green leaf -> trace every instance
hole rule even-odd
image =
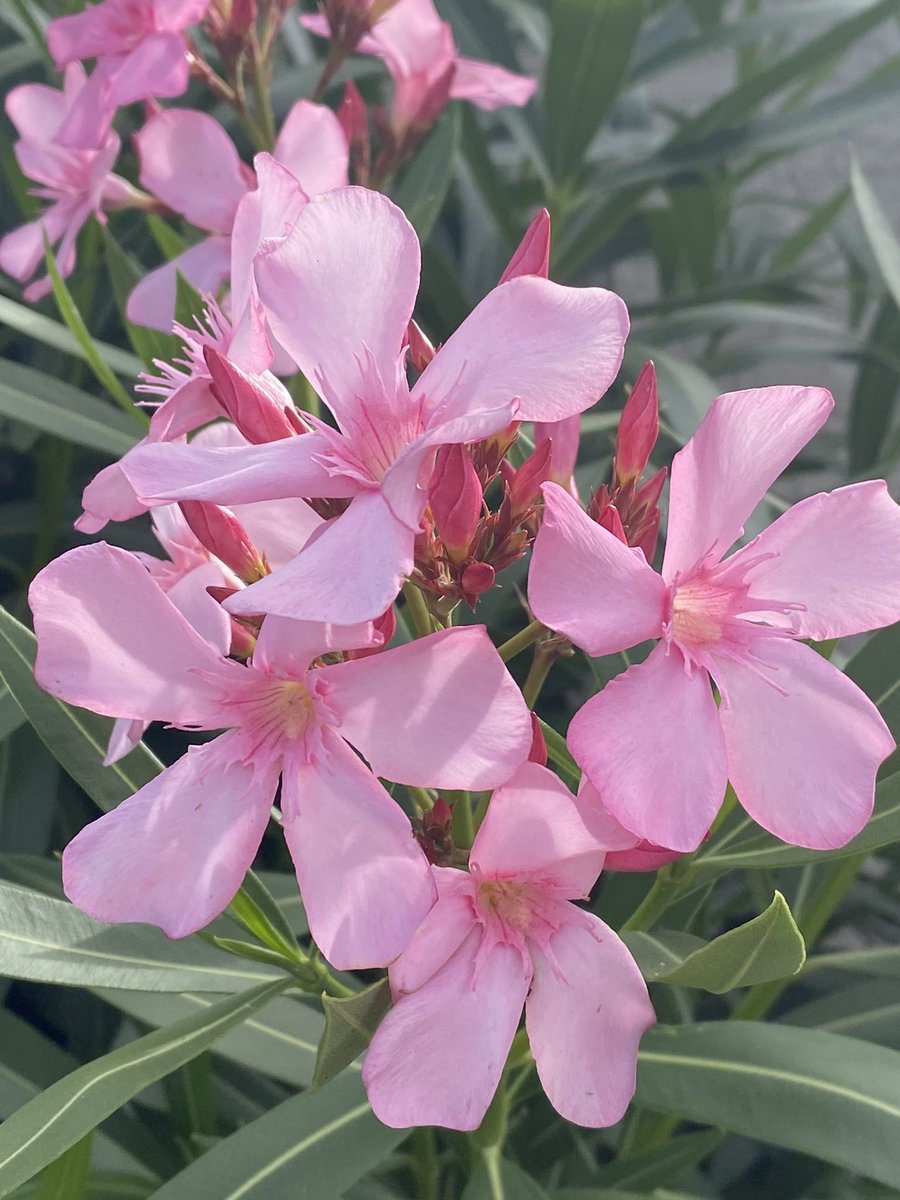
[[[824,969],[845,971],[870,976],[900,979],[900,947],[890,946],[877,946],[861,950],[832,952],[813,956],[807,961],[805,974]]]
[[[171,335],[131,323],[127,317],[127,304],[130,293],[142,277],[143,273],[119,245],[110,232],[108,225],[102,228],[105,262],[110,275],[117,307],[124,330],[133,349],[147,368],[152,367],[156,358],[166,362],[180,352],[181,340]]]
[[[795,975],[802,967],[806,957],[805,943],[782,893],[776,891],[772,903],[763,913],[745,924],[722,935],[692,953],[677,967],[659,978],[669,983],[698,988],[721,995],[738,987],[776,980]]]
[[[599,1168],[595,1181],[604,1189],[613,1186],[618,1188],[645,1191],[650,1188],[676,1182],[679,1176],[697,1165],[722,1143],[719,1132],[699,1132],[678,1137],[659,1147],[622,1158]],[[578,1200],[579,1192],[562,1192],[558,1200]],[[588,1200],[588,1193],[582,1193],[583,1200]]]
[[[120,988],[144,991],[180,992],[190,990],[210,992],[236,992],[260,982],[280,980],[284,974],[271,968],[233,962],[196,938],[172,940],[150,925],[103,925],[67,902],[0,881],[0,973],[9,977],[62,985]]]
[[[334,1078],[360,1054],[365,1050],[377,1026],[391,1004],[390,986],[387,979],[383,978],[358,993],[345,998],[322,997],[325,1019],[325,1028],[319,1045],[312,1088],[320,1088]]]
[[[865,982],[831,992],[792,1009],[779,1018],[783,1023],[818,1028],[829,1032],[862,1039],[900,1050],[900,988],[896,980],[867,980]]]
[[[188,328],[194,328],[195,318],[200,318],[207,307],[207,303],[201,294],[180,271],[176,270],[176,292],[175,321]]]
[[[547,1194],[531,1176],[516,1164],[501,1156],[497,1146],[485,1149],[462,1195],[462,1200],[548,1200]]]
[[[403,210],[418,234],[420,242],[426,241],[441,209],[453,177],[460,124],[459,105],[455,104],[449,107],[393,190],[393,200]]]
[[[637,1102],[651,1109],[728,1130],[816,1157],[895,1187],[900,1185],[900,1163],[896,1151],[900,1130],[900,1052],[818,1030],[747,1022],[709,1022],[692,1025],[657,1027],[645,1036],[639,1056]]]
[[[873,634],[845,667],[846,675],[871,698],[896,739],[900,742],[900,622]]]
[[[294,960],[298,959],[298,942],[284,914],[260,878],[249,870],[240,890],[231,902],[228,912],[236,920],[253,936],[269,949]]]
[[[581,772],[568,750],[565,738],[539,717],[537,718],[547,747],[548,758],[556,767],[562,779],[576,792],[581,778]]]
[[[0,741],[4,740],[25,722],[25,715],[4,683],[0,682]]]
[[[877,198],[854,156],[851,160],[850,178],[854,200],[870,247],[885,284],[896,305],[900,308],[900,244]]]
[[[555,180],[562,180],[575,174],[585,152],[619,96],[644,14],[644,0],[554,0],[551,11],[551,36],[542,95],[545,113],[545,144],[548,160]]]
[[[203,1013],[188,1018],[165,1029],[155,1031],[81,1067],[52,1086],[7,1119],[0,1127],[0,1197],[8,1196],[11,1191],[34,1176],[135,1095],[201,1053],[232,1028],[241,1023],[285,989],[289,981],[266,984],[221,1001]]]
[[[35,1200],[81,1200],[84,1195],[89,1175],[93,1140],[92,1130],[43,1171]]]
[[[883,352],[891,354],[900,342],[900,313],[892,296],[886,295],[875,311],[867,343],[863,350],[851,395],[848,445],[850,473],[856,475],[875,467],[881,455],[892,424],[900,383],[900,371],[894,361],[884,361]]]
[[[84,360],[84,350],[80,343],[65,325],[9,298],[0,296],[0,324],[22,333],[37,342]],[[95,340],[94,346],[110,368],[123,376],[137,378],[142,368],[140,360],[116,346]]]
[[[42,690],[35,681],[33,671],[36,648],[34,635],[0,606],[0,675],[39,736],[60,764],[104,811],[108,811],[157,776],[164,766],[142,743],[122,760],[108,767],[102,765],[113,721],[67,705]]]
[[[708,945],[703,939],[690,934],[672,930],[657,930],[652,933],[625,929],[621,935],[647,981],[654,981],[663,977],[679,967],[690,955]]]
[[[156,1191],[153,1200],[297,1200],[301,1194],[320,1200],[338,1200],[355,1182],[381,1162],[408,1135],[408,1131],[389,1129],[374,1118],[357,1075],[345,1075],[323,1091],[295,1096],[225,1139]]]

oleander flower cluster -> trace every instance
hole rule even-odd
[[[362,1069],[372,1108],[385,1124],[478,1128],[498,1087],[521,1021],[548,1100],[570,1121],[595,1128],[620,1121],[634,1093],[638,1042],[655,1018],[644,979],[623,940],[591,911],[590,898],[602,870],[655,870],[702,845],[730,785],[753,820],[780,839],[817,850],[843,846],[863,828],[872,810],[876,770],[895,745],[873,702],[810,644],[879,628],[900,619],[900,510],[880,480],[801,500],[748,542],[743,528],[777,477],[828,419],[833,399],[819,387],[765,387],[719,396],[670,466],[666,521],[660,519],[667,469],[649,466],[660,428],[653,364],[628,381],[609,480],[575,479],[580,419],[619,379],[629,326],[625,302],[601,286],[564,287],[549,278],[550,218],[540,211],[499,281],[441,345],[415,319],[422,258],[414,226],[381,189],[454,97],[489,109],[528,102],[534,81],[464,58],[429,0],[328,0],[304,24],[329,41],[325,83],[354,50],[383,58],[391,78],[390,105],[371,113],[351,86],[339,110],[299,98],[250,165],[211,115],[157,102],[182,96],[191,81],[219,86],[191,28],[200,25],[225,64],[240,53],[255,7],[201,1],[107,0],[51,24],[48,42],[66,87],[21,86],[8,99],[20,164],[50,207],[0,244],[0,266],[41,296],[45,237],[64,276],[74,268],[76,234],[87,220],[127,206],[182,219],[198,236],[141,278],[127,305],[131,322],[177,333],[184,349],[143,378],[138,397],[153,413],[144,439],[85,488],[82,534],[149,512],[161,555],[137,554],[96,539],[53,560],[31,585],[39,684],[66,702],[115,719],[107,762],[128,755],[153,721],[189,732],[191,748],[146,786],[81,831],[63,852],[63,881],[69,900],[102,922],[151,922],[176,939],[200,930],[229,906],[266,837],[283,838],[295,868],[313,942],[338,970],[387,969],[393,1004],[375,1032]],[[533,642],[547,661],[569,650],[593,659],[641,647],[632,663],[584,703],[567,729],[568,749],[583,774],[576,794],[554,770],[534,708],[541,679],[518,686],[504,661]],[[484,597],[527,557],[521,633],[504,643],[478,619]],[[142,100],[147,117],[135,138],[140,187],[116,175],[116,109]],[[180,275],[205,295],[203,309],[175,323]]]

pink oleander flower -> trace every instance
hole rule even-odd
[[[79,833],[63,854],[63,881],[68,898],[100,921],[156,923],[172,938],[199,930],[228,905],[255,857],[281,780],[282,827],[294,861],[313,936],[331,962],[340,969],[384,965],[400,953],[434,901],[434,885],[408,820],[375,776],[419,786],[480,789],[493,787],[525,759],[532,735],[525,703],[482,627],[450,629],[379,655],[327,666],[314,665],[323,653],[373,644],[372,623],[349,627],[265,619],[248,666],[229,660],[201,638],[133,555],[101,542],[66,553],[40,572],[29,591],[39,648],[34,674],[43,688],[69,702],[111,716],[147,721],[164,720],[178,727],[227,731],[203,746],[196,746],[141,790]]]
[[[668,849],[630,833],[606,809],[599,794],[586,776],[582,776],[578,792],[578,803],[583,817],[606,849],[603,871],[634,872],[644,872],[655,871],[681,857],[683,852]]]
[[[799,638],[830,639],[882,627],[900,619],[900,512],[882,481],[860,483],[814,496],[795,505],[749,544],[724,558],[767,488],[824,423],[834,403],[827,392],[814,388],[774,387],[727,394],[716,399],[694,436],[673,459],[666,549],[661,576],[635,551],[591,520],[560,487],[545,484],[545,517],[534,548],[528,598],[536,616],[593,656],[612,654],[652,638],[661,639],[645,661],[630,667],[581,708],[569,726],[568,746],[611,814],[635,836],[681,852],[696,849],[712,823],[729,779],[746,810],[760,825],[787,842],[819,850],[842,846],[864,827],[872,808],[876,769],[894,748],[894,741],[873,704],[848,678]],[[722,696],[718,709],[711,682]]]
[[[567,1119],[590,1128],[611,1125],[622,1117],[634,1093],[638,1042],[655,1017],[642,976],[624,943],[598,918],[571,903],[588,895],[603,865],[604,851],[584,822],[574,798],[548,769],[528,762],[494,795],[471,851],[469,873],[449,868],[432,867],[439,899],[389,973],[395,1003],[375,1032],[363,1065],[363,1078],[373,1110],[382,1122],[393,1127],[433,1124],[461,1130],[477,1129],[497,1087],[524,1005],[526,1029],[540,1080],[553,1106]]]
[[[97,64],[76,107],[70,112],[61,136],[64,143],[76,147],[90,147],[108,128],[116,108],[151,97],[177,97],[186,91],[190,73],[184,30],[203,19],[211,0],[103,0],[98,4],[88,4],[84,11],[52,20],[47,28],[48,47],[59,69],[79,60],[97,58]]]
[[[283,123],[272,155],[258,155],[256,163],[265,179],[243,164],[230,137],[213,117],[199,111],[170,109],[150,117],[135,139],[141,163],[140,180],[145,188],[192,224],[212,235],[145,276],[132,292],[128,302],[129,321],[169,332],[175,315],[177,271],[201,292],[215,295],[223,283],[231,281],[231,314],[235,325],[244,312],[249,296],[247,277],[262,237],[282,236],[307,198],[347,184],[349,151],[343,128],[334,113],[324,106],[302,100],[295,103]],[[254,196],[258,186],[278,189],[278,180],[272,181],[272,159],[294,177],[300,191],[285,204],[280,192],[273,198],[271,228],[260,229],[259,209],[266,196]]]
[[[27,84],[14,88],[6,97],[5,110],[20,136],[15,145],[16,158],[24,175],[39,185],[31,193],[51,203],[38,219],[15,229],[0,240],[0,268],[22,283],[30,279],[44,261],[44,233],[55,251],[60,273],[67,278],[75,267],[77,236],[91,215],[105,222],[104,212],[139,204],[148,198],[111,171],[121,149],[117,135],[107,131],[91,146],[75,150],[59,142],[59,131],[85,87],[85,74],[80,65],[74,63],[66,71],[63,91],[38,84]],[[52,290],[49,279],[45,276],[29,284],[24,293],[27,301],[35,302]]]
[[[289,496],[350,498],[350,506],[307,545],[295,561],[225,603],[230,612],[268,612],[300,619],[352,622],[377,617],[388,608],[412,568],[414,543],[423,515],[435,452],[442,445],[478,441],[505,427],[514,418],[557,421],[589,406],[613,382],[620,364],[628,323],[623,301],[605,289],[569,288],[535,277],[514,279],[493,290],[440,349],[410,390],[404,368],[406,336],[419,279],[419,246],[406,216],[383,196],[361,188],[346,188],[312,199],[302,210],[286,239],[269,243],[255,264],[256,283],[272,331],[334,413],[338,429],[310,417],[316,432],[247,450],[210,452],[191,446],[143,446],[122,465],[138,495],[148,504],[200,498],[223,504]]]
[[[528,102],[536,88],[536,79],[513,73],[501,67],[459,56],[450,25],[440,19],[432,0],[398,0],[383,13],[355,48],[360,52],[375,55],[383,59],[394,81],[395,91],[391,113],[391,125],[397,134],[409,128],[428,128],[451,99],[470,100],[480,108],[491,111],[506,105],[522,106]],[[301,17],[302,24],[320,36],[331,36],[327,17],[319,13]]]

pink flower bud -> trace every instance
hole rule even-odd
[[[551,222],[549,212],[543,207],[535,216],[500,279],[501,284],[518,277],[531,275],[547,278],[549,273]]]
[[[347,139],[356,183],[364,185],[368,179],[371,162],[371,144],[368,115],[364,99],[353,81],[347,81],[342,101],[337,111],[337,116]]]
[[[474,562],[467,565],[462,572],[460,582],[463,591],[470,596],[476,596],[488,590],[493,586],[496,576],[496,572],[490,564],[482,562]]]
[[[549,475],[550,479],[574,493],[572,478],[577,459],[580,440],[580,414],[552,423],[543,423],[535,422],[534,427],[536,448],[549,439],[552,447]]]
[[[544,440],[535,450],[509,480],[510,469],[504,470],[504,477],[507,481],[509,502],[514,515],[519,515],[539,501],[541,484],[550,478],[552,451],[552,444],[550,440]]]
[[[438,533],[450,559],[459,562],[465,559],[482,515],[482,487],[469,455],[463,445],[446,445],[438,450],[429,488],[430,503]]]
[[[410,360],[417,373],[422,373],[435,356],[435,347],[423,332],[415,321],[411,319],[408,325],[406,337],[409,350]]]
[[[604,861],[604,870],[627,872],[655,871],[681,857],[682,853],[657,846],[645,840],[641,840],[633,847],[622,850],[608,851]]]
[[[628,540],[618,511],[614,505],[608,504],[596,519],[598,524],[605,528],[623,543],[628,544]]]
[[[227,415],[248,441],[258,444],[284,439],[307,431],[302,419],[293,407],[289,395],[274,376],[262,375],[249,375],[238,368],[213,347],[205,346],[204,357],[211,376],[211,389],[215,398]]]
[[[379,653],[386,649],[393,638],[396,631],[396,614],[393,604],[388,610],[373,622],[374,627],[381,640],[375,645],[369,647],[354,649],[347,652],[347,658],[351,660],[368,657]]]
[[[659,433],[658,395],[655,369],[652,362],[647,362],[642,369],[627,400],[623,409],[616,441],[615,470],[615,480],[619,487],[638,479],[644,471]]]
[[[528,756],[528,761],[536,763],[541,766],[547,766],[548,756],[546,742],[538,719],[532,711],[531,715],[532,731],[532,744]]]
[[[269,573],[264,556],[258,551],[241,523],[229,509],[203,501],[181,501],[180,508],[190,528],[202,545],[245,583],[255,582]]]

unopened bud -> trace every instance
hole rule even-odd
[[[617,437],[614,467],[615,481],[620,488],[641,477],[658,437],[659,429],[658,394],[655,368],[652,362],[647,362],[642,369],[626,402],[622,412]]]
[[[536,448],[549,439],[552,447],[548,478],[565,488],[572,489],[572,478],[577,460],[580,440],[580,413],[557,422],[535,423],[534,427]]]
[[[518,516],[537,503],[540,497],[541,484],[548,481],[550,475],[552,452],[552,444],[550,440],[544,440],[517,470],[512,478],[510,469],[504,470],[504,479],[507,483],[508,497],[513,515]]]
[[[342,101],[337,111],[337,116],[347,139],[355,182],[363,186],[368,180],[371,162],[371,144],[368,115],[365,101],[353,80],[346,82]]]
[[[294,409],[290,396],[274,375],[250,375],[244,372],[213,347],[207,345],[204,349],[204,357],[211,376],[211,389],[215,398],[225,413],[248,441],[255,445],[283,439],[307,431],[300,415]]]
[[[406,334],[410,360],[415,370],[421,374],[433,359],[435,354],[435,347],[414,320],[410,319]]]
[[[542,766],[547,766],[548,756],[546,743],[539,720],[532,711],[531,715],[532,733],[532,743],[528,756],[528,760]]]
[[[596,519],[598,524],[607,530],[623,543],[628,544],[628,540],[618,511],[614,505],[608,504]]]
[[[446,445],[438,450],[429,488],[430,503],[438,533],[450,559],[459,563],[465,559],[482,515],[482,488],[469,455],[463,445]]]
[[[549,272],[551,222],[549,212],[542,208],[535,216],[500,279],[499,284],[523,276],[537,276],[547,279]]]
[[[415,824],[420,828],[414,829],[415,837],[430,863],[443,867],[450,863],[455,849],[452,834],[452,822],[453,810],[446,800],[439,796],[432,808],[424,813]]]
[[[494,569],[490,564],[482,562],[474,562],[469,564],[463,569],[460,580],[461,587],[466,594],[473,596],[477,596],[490,589],[494,584],[496,573]]]
[[[247,584],[257,581],[269,573],[265,558],[256,548],[240,521],[229,509],[203,501],[181,501],[180,508],[190,528],[202,545]]]
[[[368,657],[379,653],[386,649],[396,632],[396,615],[393,604],[385,613],[372,622],[375,630],[380,636],[380,641],[376,645],[350,650],[347,654],[347,658],[351,660]]]

